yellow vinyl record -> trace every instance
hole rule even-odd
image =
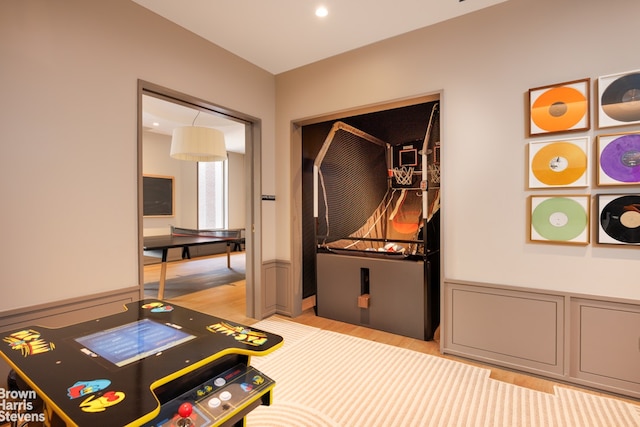
[[[535,177],[541,182],[547,185],[568,185],[574,183],[586,173],[587,167],[587,157],[585,152],[578,146],[569,142],[555,142],[547,145],[540,149],[534,156],[531,162],[531,170]]]
[[[588,104],[585,95],[573,88],[569,87],[557,87],[548,90],[541,94],[533,103],[531,107],[531,119],[538,127],[546,131],[551,132],[569,130],[581,121],[587,112]]]

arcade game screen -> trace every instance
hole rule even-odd
[[[168,325],[155,322],[149,319],[144,319],[74,339],[87,349],[117,366],[122,367],[196,338],[197,337]]]

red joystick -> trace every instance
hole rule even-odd
[[[178,414],[183,418],[189,418],[193,411],[193,407],[191,403],[186,402],[182,404],[181,404],[179,408],[178,409]]]

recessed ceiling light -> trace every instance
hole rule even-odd
[[[317,8],[315,12],[316,16],[321,17],[325,17],[328,15],[328,11],[325,6],[321,6]]]

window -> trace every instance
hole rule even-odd
[[[204,229],[223,228],[227,228],[228,208],[228,190],[227,185],[228,165],[228,161],[222,162],[198,162],[198,228]]]

